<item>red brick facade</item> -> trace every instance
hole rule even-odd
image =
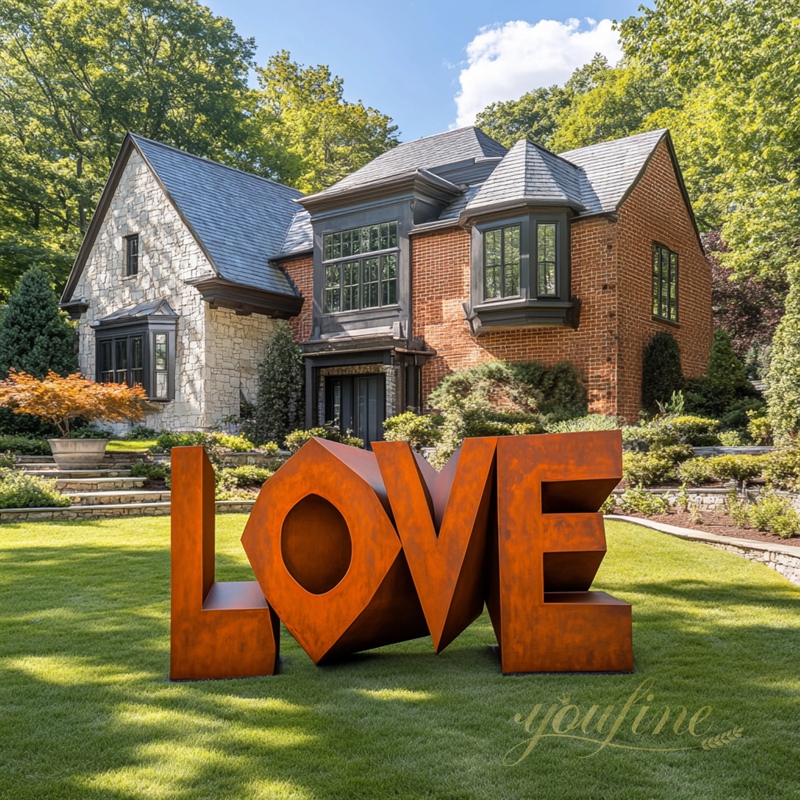
[[[425,399],[446,373],[493,359],[512,362],[537,360],[549,365],[564,360],[572,361],[585,377],[592,412],[635,418],[640,408],[643,349],[654,332],[665,329],[675,335],[680,345],[685,375],[698,376],[705,371],[712,341],[710,269],[702,251],[665,142],[660,142],[643,175],[617,214],[573,219],[571,226],[572,295],[581,301],[579,328],[520,328],[472,336],[462,308],[470,293],[470,232],[456,226],[412,236],[412,337],[420,337],[437,353],[422,369],[422,394]],[[679,253],[678,324],[674,325],[652,317],[652,246],[655,241]],[[297,341],[307,342],[312,332],[312,258],[305,257],[285,262],[284,267],[306,300],[301,315],[291,320]]]
[[[706,366],[712,341],[710,268],[704,258],[665,143],[660,143],[640,181],[624,203],[616,220],[606,215],[574,220],[571,227],[572,294],[581,300],[580,323],[576,330],[565,328],[521,328],[472,337],[461,304],[469,297],[470,233],[457,227],[414,236],[412,250],[413,337],[421,336],[438,354],[423,367],[423,398],[427,396],[446,373],[488,360],[522,361],[537,360],[549,365],[564,360],[572,361],[585,376],[592,413],[619,414],[633,420],[640,409],[642,353],[647,342],[658,329],[673,332],[680,343],[684,370],[687,376],[702,375]],[[652,244],[656,241],[679,253],[679,326],[652,319]]]

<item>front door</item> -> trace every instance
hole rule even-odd
[[[350,430],[357,437],[362,439],[367,447],[374,441],[383,440],[383,422],[385,418],[385,378],[383,374],[370,375],[326,377],[325,381],[326,385],[326,420],[337,425],[341,433],[345,434]]]

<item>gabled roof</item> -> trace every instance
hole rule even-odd
[[[661,129],[564,152],[558,155],[583,170],[581,194],[588,213],[596,213],[617,211],[633,188],[659,142],[668,136],[668,131]]]
[[[130,153],[134,147],[149,166],[171,202],[195,238],[218,276],[225,280],[273,294],[296,297],[297,293],[283,272],[268,260],[281,252],[287,230],[298,209],[294,200],[303,195],[298,191],[267,179],[205,159],[128,132],[123,144],[75,263],[63,296],[64,303],[69,300],[79,278]]]
[[[430,170],[452,164],[490,157],[503,157],[507,151],[504,147],[476,127],[472,126],[446,132],[399,145],[376,158],[355,172],[347,176],[324,191],[333,192],[378,181],[413,170],[421,169]]]
[[[144,318],[152,316],[175,317],[179,316],[164,298],[156,300],[146,301],[130,307],[122,308],[106,316],[99,320],[100,324],[108,322],[125,319]]]
[[[502,207],[510,203],[519,202],[535,205],[569,206],[578,211],[586,210],[582,199],[580,169],[540,146],[523,139],[518,142],[506,155],[483,184],[475,196],[467,203],[465,210],[468,215],[474,212]]]

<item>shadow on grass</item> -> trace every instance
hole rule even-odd
[[[283,674],[271,678],[167,683],[169,634],[169,554],[161,530],[141,546],[83,541],[79,532],[110,531],[108,522],[77,526],[78,537],[57,546],[26,544],[0,553],[0,656],[3,674],[0,684],[0,795],[18,798],[137,798],[142,796],[232,798],[344,798],[397,797],[486,798],[793,797],[795,755],[800,746],[795,711],[799,687],[800,594],[789,585],[760,585],[746,576],[695,577],[681,566],[666,578],[643,580],[634,565],[619,564],[604,577],[603,588],[634,602],[636,675],[501,676],[495,653],[493,631],[485,615],[437,658],[427,638],[359,654],[317,669],[290,637],[282,631]],[[604,752],[602,758],[581,760],[575,744],[549,744],[517,768],[503,767],[502,755],[525,737],[513,716],[570,695],[578,704],[620,704],[645,676],[656,680],[657,702],[694,708],[713,704],[719,729],[741,725],[753,740],[712,753],[676,753],[655,757],[635,752]],[[216,558],[225,580],[251,579],[245,560],[224,553]]]

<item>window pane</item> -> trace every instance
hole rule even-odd
[[[162,370],[166,371],[168,367],[168,359],[167,338],[167,334],[155,334],[155,343],[154,362],[156,371]]]
[[[658,247],[654,247],[653,254],[653,286],[652,290],[653,298],[653,315],[660,315],[660,256]]]
[[[676,253],[670,253],[670,289],[669,293],[670,297],[669,319],[677,322],[678,276],[678,261]]]
[[[139,239],[139,235],[126,237],[126,274],[129,276],[138,274]]]
[[[397,256],[393,255],[386,255],[382,257],[382,305],[391,305],[397,303]]]
[[[389,247],[392,248],[397,247],[397,223],[392,221],[389,225]]]
[[[520,226],[514,226],[503,229],[503,252],[504,296],[510,297],[519,295],[520,291]]]
[[[376,307],[380,304],[379,286],[380,284],[379,257],[365,259],[363,263],[363,274],[364,288],[363,307]]]
[[[485,280],[484,293],[485,299],[492,299],[500,297],[500,270],[499,266],[487,266],[485,270]]]
[[[668,317],[669,311],[669,251],[665,248],[660,248],[660,281],[661,289],[660,310],[661,316]]]
[[[537,223],[537,295],[542,296],[553,296],[557,295],[556,272],[556,223]]]
[[[323,238],[323,260],[328,260],[333,258],[333,249],[332,234],[325,234]]]
[[[332,313],[340,311],[340,268],[338,264],[326,268],[325,273],[326,278],[325,295],[325,311]]]
[[[128,346],[128,340],[127,339],[116,339],[114,343],[115,347],[115,382],[120,383],[127,383],[127,374],[128,360],[127,356]]]
[[[113,353],[113,344],[111,340],[100,341],[99,348],[99,354],[100,382],[114,382]]]
[[[371,251],[380,250],[380,225],[374,225],[369,227],[369,250]]]
[[[484,262],[486,267],[490,267],[499,266],[502,261],[502,229],[487,231],[484,235]]]
[[[342,305],[342,310],[354,310],[359,308],[359,261],[352,261],[346,262],[342,265],[343,282]]]
[[[332,235],[332,257],[337,258],[341,257],[342,253],[342,237],[341,233],[337,233]]]

